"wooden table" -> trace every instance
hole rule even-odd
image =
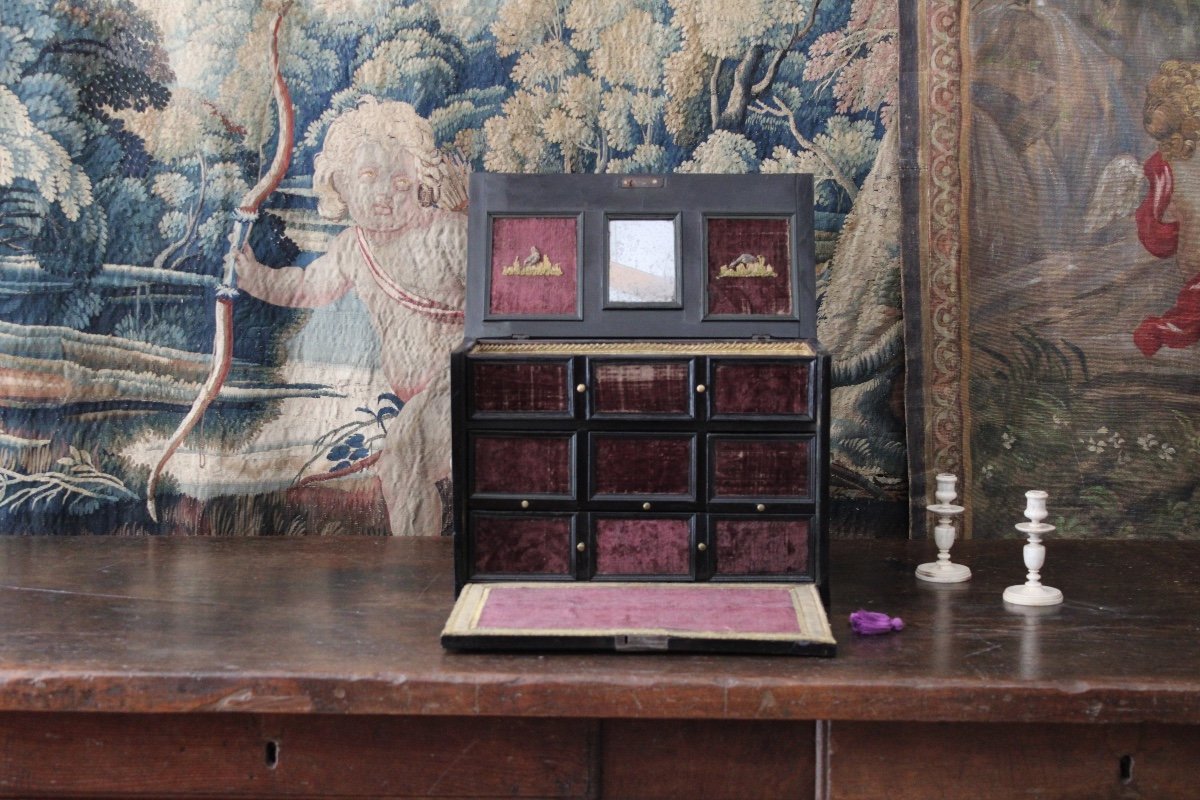
[[[1066,592],[1066,605],[1051,610],[1007,611],[999,597],[1005,585],[1023,580],[1019,541],[958,543],[954,557],[976,570],[968,584],[937,586],[915,581],[913,567],[934,555],[930,542],[834,541],[832,548],[833,623],[841,648],[837,659],[658,655],[490,655],[446,653],[437,638],[452,603],[451,542],[443,539],[119,539],[0,537],[0,797],[495,797],[738,798],[1200,798],[1200,543],[1049,541],[1045,580]],[[845,616],[860,606],[902,615],[908,627],[900,634],[863,639],[849,632]]]

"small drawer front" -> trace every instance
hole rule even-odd
[[[681,500],[690,500],[695,498],[695,438],[692,434],[678,435],[646,435],[611,433],[593,433],[590,439],[592,488],[592,497],[663,497]]]
[[[668,416],[689,417],[693,412],[693,387],[691,362],[687,360],[659,361],[614,361],[592,359],[590,365],[591,412],[593,416],[619,415]]]
[[[470,520],[472,548],[471,562],[474,575],[489,574],[572,576],[574,572],[573,542],[575,521],[574,515],[540,515],[473,512]]]
[[[518,433],[476,433],[471,439],[470,479],[472,496],[484,495],[521,497],[534,495],[570,498],[574,495],[574,435],[537,435]]]
[[[811,374],[813,362],[810,358],[774,361],[726,360],[714,359],[711,363],[711,416],[715,418],[757,416],[790,418],[800,420],[811,420],[813,416],[812,385]]]
[[[782,517],[715,517],[709,525],[713,551],[713,567],[716,576],[738,577],[761,576],[802,576],[809,572],[809,559],[811,518],[806,516]]]
[[[692,517],[614,516],[594,515],[592,525],[594,575],[598,577],[659,576],[688,576],[692,574],[692,558],[693,521]]]
[[[713,500],[736,499],[779,499],[791,501],[806,501],[812,499],[813,436],[746,437],[736,436],[709,436],[711,474],[710,489]]]
[[[469,361],[471,387],[470,394],[472,415],[518,415],[531,414],[553,416],[568,416],[572,415],[571,366],[570,359],[551,359],[547,360],[495,361]]]

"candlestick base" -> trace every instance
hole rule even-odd
[[[972,574],[970,568],[962,564],[937,562],[930,562],[919,565],[914,572],[917,578],[925,581],[939,583],[957,583],[969,580]]]
[[[1063,602],[1063,593],[1059,590],[1050,586],[1023,584],[1008,587],[1003,594],[1003,601],[1017,605],[1036,606],[1046,606],[1059,604]]]

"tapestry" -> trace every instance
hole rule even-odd
[[[900,536],[907,493],[897,111],[898,9],[894,0],[407,0],[10,0],[0,5],[0,532],[21,534],[434,535],[448,531],[449,418],[448,353],[462,339],[467,181],[469,172],[809,172],[815,175],[820,339],[834,353],[833,488],[846,514],[842,535],[857,535],[865,509],[899,509]]]
[[[1200,167],[1193,155],[1200,132],[1200,27],[1191,4],[1165,0],[1037,0],[1015,3],[999,0],[959,4],[929,0],[921,15],[920,153],[928,169],[921,190],[921,291],[906,311],[923,319],[921,407],[925,440],[913,444],[923,468],[961,474],[972,536],[1014,536],[1027,488],[1048,490],[1051,522],[1060,536],[1177,538],[1194,535],[1200,516],[1200,255],[1197,249]]]

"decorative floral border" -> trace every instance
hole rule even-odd
[[[921,440],[926,470],[962,474],[965,465],[962,393],[962,296],[960,280],[962,175],[960,142],[963,128],[961,35],[963,16],[955,0],[925,0],[920,9],[918,56],[920,75],[921,162],[925,165],[920,193],[920,242],[922,335],[923,349],[925,429]]]

